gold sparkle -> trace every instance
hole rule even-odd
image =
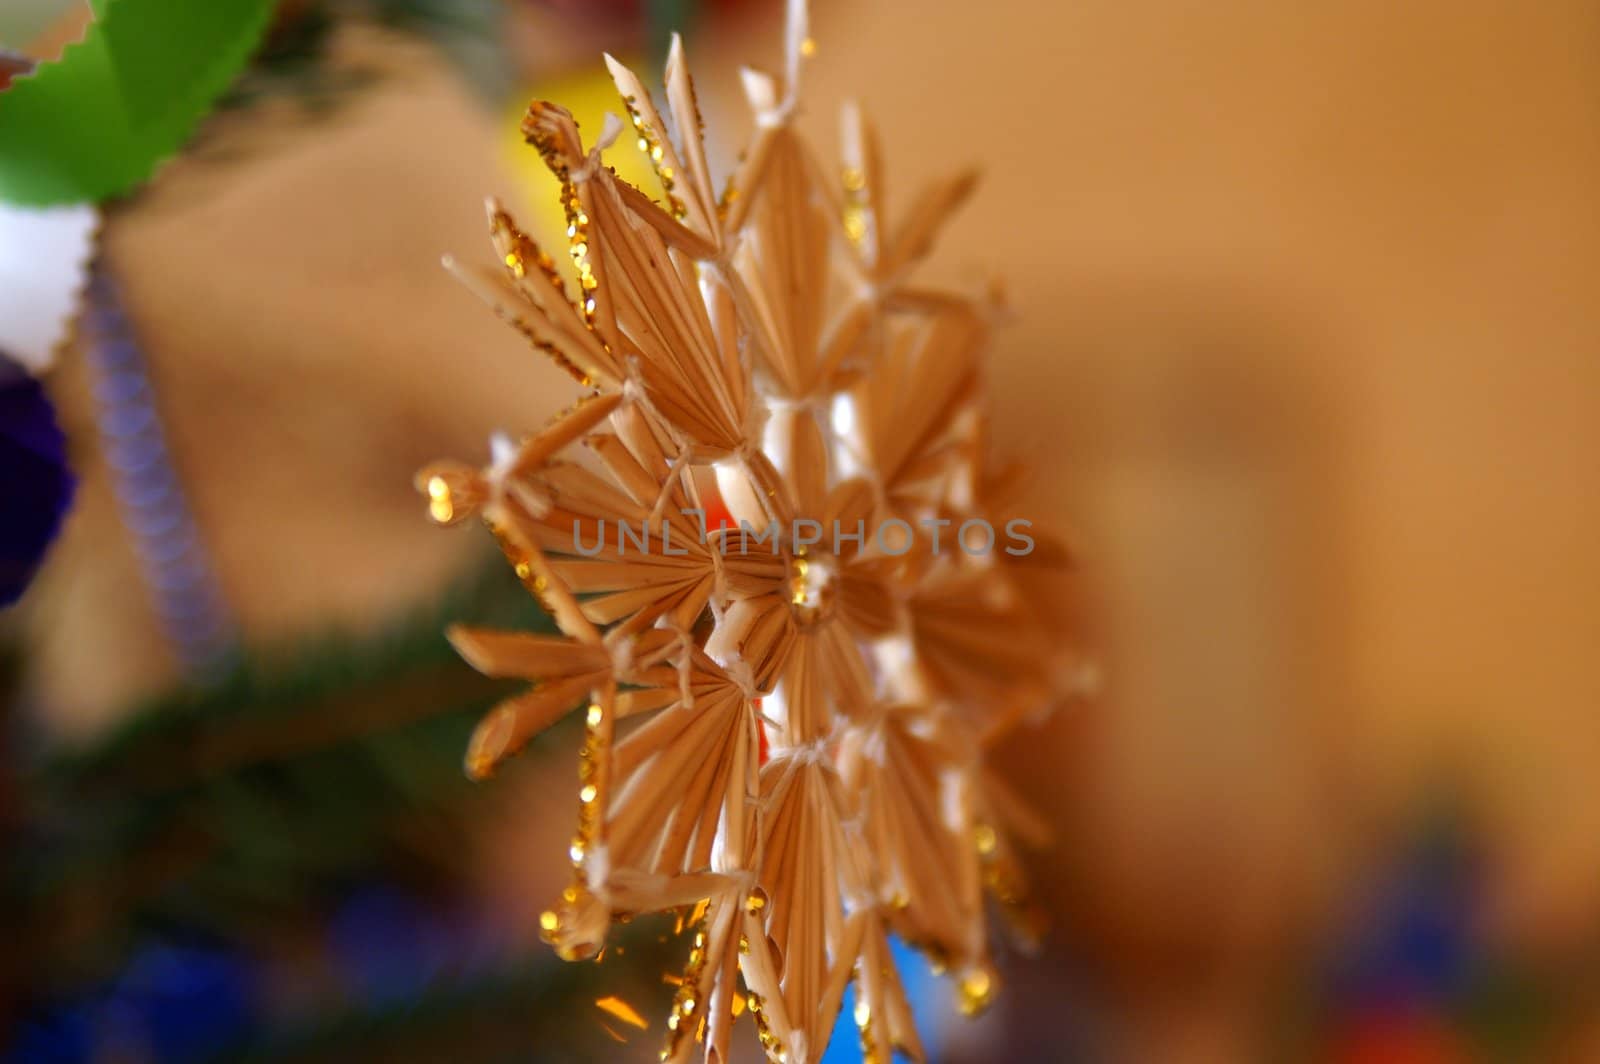
[[[622,1022],[641,1030],[648,1029],[648,1023],[629,1003],[614,995],[599,998],[595,1003],[598,1008]]]
[[[992,1002],[995,989],[995,981],[993,976],[986,968],[978,967],[969,970],[961,976],[958,987],[958,1005],[963,1015],[974,1016],[986,1010]]]
[[[979,824],[974,831],[974,839],[976,847],[980,855],[987,856],[994,854],[998,842],[996,833],[993,827],[985,824]]]
[[[449,484],[442,476],[435,475],[429,478],[427,485],[430,517],[439,524],[447,524],[455,517],[455,509]]]

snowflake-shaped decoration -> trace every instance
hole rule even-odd
[[[875,132],[854,107],[845,112],[842,183],[829,182],[791,123],[808,38],[803,2],[790,4],[785,78],[744,73],[756,131],[724,191],[714,193],[694,90],[675,38],[664,75],[675,140],[640,79],[607,56],[638,141],[660,176],[662,203],[618,178],[600,157],[622,130],[614,118],[588,149],[568,111],[536,101],[522,128],[562,184],[577,292],[499,204],[490,203],[490,227],[501,268],[455,271],[523,335],[573,374],[591,394],[519,447],[499,446],[487,469],[441,461],[418,474],[434,519],[446,525],[481,513],[521,578],[553,616],[562,636],[455,628],[450,639],[478,670],[533,682],[480,722],[466,760],[477,778],[577,704],[584,715],[572,881],[541,926],[563,958],[594,957],[617,917],[675,909],[688,912],[694,945],[670,1011],[664,1060],[727,1061],[731,1022],[747,1009],[770,1058],[800,1063],[820,1059],[849,982],[857,982],[856,1019],[867,1061],[924,1056],[888,947],[894,933],[956,973],[963,1010],[978,1011],[994,991],[983,896],[987,888],[1023,931],[1032,925],[1008,835],[1038,826],[983,764],[983,750],[1018,722],[1058,701],[1075,666],[1060,625],[1025,596],[1029,567],[1060,564],[1062,551],[1003,511],[1009,478],[986,471],[979,363],[993,311],[990,302],[916,287],[907,278],[974,181],[967,174],[931,187],[892,230],[887,223]]]

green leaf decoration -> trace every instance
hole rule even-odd
[[[275,4],[270,0],[96,0],[97,17],[81,42],[69,47],[58,62],[44,64],[0,94],[0,199],[28,207],[100,201],[125,193],[150,177],[160,163],[176,152],[240,70],[261,39]]]

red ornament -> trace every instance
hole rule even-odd
[[[1335,1035],[1329,1058],[1331,1064],[1469,1064],[1474,1058],[1461,1036],[1441,1017],[1420,1011],[1376,1012],[1354,1018],[1348,1027]]]

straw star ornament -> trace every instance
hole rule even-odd
[[[574,707],[583,717],[571,883],[541,921],[547,939],[569,960],[596,956],[616,918],[675,909],[688,914],[693,946],[670,1008],[664,1060],[728,1061],[732,1022],[746,1011],[769,1058],[799,1064],[820,1059],[850,983],[865,1059],[924,1058],[888,944],[897,935],[955,974],[964,1012],[985,1006],[997,981],[989,960],[986,895],[1026,934],[1033,924],[1009,838],[1037,836],[1042,826],[982,764],[985,748],[1065,695],[1075,662],[1060,627],[1019,590],[1028,564],[1057,564],[1061,551],[1008,512],[984,453],[980,360],[992,314],[984,300],[916,287],[909,276],[974,181],[966,175],[933,186],[895,224],[886,212],[875,132],[855,108],[845,112],[842,180],[829,179],[792,125],[802,64],[811,51],[803,2],[790,4],[783,78],[747,71],[743,83],[756,120],[752,140],[720,193],[711,179],[694,91],[676,38],[665,67],[665,117],[634,73],[606,57],[637,141],[660,177],[659,200],[619,179],[601,158],[624,129],[616,118],[586,147],[570,114],[554,103],[531,104],[522,131],[562,183],[573,270],[559,269],[498,203],[488,207],[496,268],[450,267],[510,324],[577,378],[587,397],[520,445],[499,444],[487,468],[436,462],[417,477],[439,524],[481,514],[519,575],[555,619],[561,636],[455,628],[452,643],[481,672],[531,681],[528,690],[490,711],[471,739],[466,768],[478,778]]]

